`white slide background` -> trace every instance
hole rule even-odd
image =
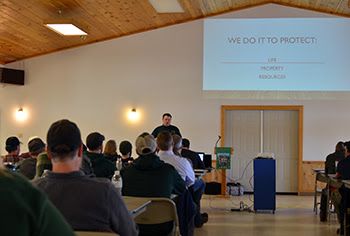
[[[350,58],[350,47],[348,41],[350,34],[350,19],[334,18],[282,18],[278,19],[205,19],[204,24],[203,90],[226,90],[249,91],[263,90],[270,91],[350,91],[350,85],[347,81],[349,76],[348,70]]]

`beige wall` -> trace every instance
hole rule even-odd
[[[210,99],[204,96],[202,89],[202,72],[203,20],[187,23],[147,32],[35,58],[12,64],[6,67],[26,69],[26,85],[21,87],[13,86],[0,87],[0,144],[1,154],[5,153],[3,144],[8,136],[23,133],[23,151],[27,150],[26,145],[28,138],[35,135],[45,138],[49,125],[58,119],[67,118],[76,122],[82,131],[83,141],[90,132],[98,131],[104,134],[108,140],[112,138],[119,142],[128,138],[133,144],[137,135],[144,131],[151,132],[154,127],[161,124],[161,115],[165,112],[170,112],[173,116],[173,124],[179,127],[183,135],[191,140],[193,149],[211,154],[220,130],[220,105],[304,105],[304,160],[323,160],[326,154],[332,151],[337,140],[350,139],[349,129],[346,125],[350,112],[346,107],[349,101],[333,100],[282,100]],[[225,15],[220,17],[318,17],[327,15],[271,4]],[[137,123],[130,123],[126,118],[126,112],[134,106],[141,114],[141,120]],[[13,114],[20,106],[29,112],[28,119],[24,122],[15,121]]]

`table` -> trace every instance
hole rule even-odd
[[[131,214],[132,214],[133,218],[137,217],[137,216],[146,211],[147,207],[151,202],[152,201],[147,198],[137,197],[123,196],[123,199],[126,204],[127,207]]]
[[[350,190],[350,180],[342,180],[343,184],[344,182],[345,187],[349,188]]]
[[[317,207],[318,203],[317,198],[317,193],[322,191],[322,189],[318,189],[317,186],[317,182],[320,181],[318,182],[328,183],[328,178],[325,174],[325,169],[323,168],[315,168],[311,169],[314,171],[316,177],[315,180],[315,186],[314,203],[314,211],[317,216]]]
[[[199,179],[203,179],[201,178],[209,171],[206,169],[194,169],[195,177],[197,180]]]

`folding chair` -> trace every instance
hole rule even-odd
[[[167,222],[174,221],[174,226],[170,234],[168,235],[180,235],[178,218],[175,203],[171,200],[167,198],[146,198],[152,201],[151,202],[147,207],[146,211],[141,214],[134,219],[137,224],[142,224],[146,225],[159,224]]]

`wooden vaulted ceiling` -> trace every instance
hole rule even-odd
[[[0,0],[0,64],[4,64],[58,51],[141,32],[171,25],[190,21],[255,6],[272,3],[343,16],[350,17],[350,0],[248,0],[178,0],[184,10],[184,13],[158,14],[147,0]],[[77,36],[62,36],[43,26],[43,19],[60,18],[59,9],[63,18],[72,18],[90,32],[86,38]]]

